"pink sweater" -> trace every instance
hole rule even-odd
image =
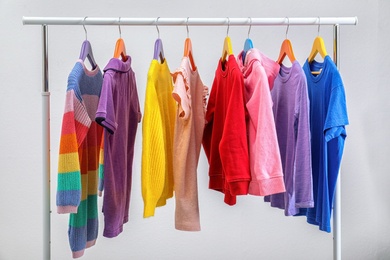
[[[242,61],[242,51],[236,59],[244,77],[245,93],[245,101],[249,117],[247,123],[247,127],[249,143],[249,156],[251,176],[251,181],[249,185],[249,194],[263,196],[284,192],[285,190],[281,160],[274,119],[272,108],[272,100],[270,92],[270,84],[272,86],[279,69],[279,65],[262,54],[256,49],[252,49],[247,52],[244,65]]]

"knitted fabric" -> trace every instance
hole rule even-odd
[[[103,130],[93,119],[97,108],[102,84],[102,75],[98,67],[93,71],[88,71],[85,67],[82,61],[78,61],[74,67],[68,78],[68,84],[66,96],[65,111],[63,117],[59,154],[57,197],[57,209],[58,213],[70,213],[69,229],[68,233],[70,245],[74,258],[81,257],[84,253],[84,249],[94,245],[97,237],[98,231],[97,192],[99,162]]]
[[[167,199],[173,197],[173,143],[175,123],[176,109],[175,101],[172,96],[173,86],[171,74],[166,60],[161,64],[156,60],[152,60],[148,74],[144,107],[144,115],[142,127],[143,138],[142,143],[142,170],[141,174],[142,190],[142,194],[144,202],[144,217],[154,216],[155,208],[166,204]]]

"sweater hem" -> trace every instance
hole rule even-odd
[[[57,213],[60,214],[73,213],[77,213],[78,209],[78,207],[76,206],[57,206]]]
[[[223,190],[224,185],[223,184],[223,178],[222,174],[217,174],[215,175],[209,176],[209,189],[210,189],[222,192]]]
[[[187,231],[196,232],[201,231],[200,224],[198,223],[194,224],[175,224],[175,229],[179,231]]]
[[[96,239],[89,241],[87,241],[86,246],[86,248],[89,248],[95,245],[96,243]]]
[[[112,238],[116,237],[123,232],[123,225],[122,225],[115,230],[107,230],[105,229],[103,233],[103,236],[108,238]]]
[[[144,212],[143,217],[146,218],[154,216],[155,212],[155,208],[157,207],[154,206],[150,204],[152,203],[145,203],[144,208]],[[156,204],[155,202],[154,204]]]
[[[248,193],[250,179],[246,180],[241,180],[232,182],[228,182],[229,189],[230,193],[232,196],[241,195],[247,195]]]
[[[249,186],[249,194],[257,196],[264,196],[276,194],[281,193],[286,191],[284,183],[283,176],[279,176],[281,177],[277,177],[269,179],[265,179],[257,181],[252,181]]]
[[[85,249],[83,249],[81,250],[72,252],[72,257],[75,258],[79,258],[83,256],[85,251]]]

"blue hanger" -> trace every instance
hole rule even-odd
[[[86,38],[84,42],[82,44],[81,50],[79,58],[80,59],[84,61],[87,57],[92,67],[92,69],[95,69],[97,65],[94,59],[94,58],[91,45],[90,43],[87,39],[87,31],[85,27],[85,21],[87,17],[85,17],[83,26],[85,31]]]
[[[156,21],[156,28],[158,32],[158,38],[155,42],[154,50],[154,54],[153,59],[158,60],[160,57],[160,62],[163,63],[165,59],[164,55],[163,46],[162,40],[160,38],[160,34],[159,29],[157,24],[158,20],[161,17],[158,17]]]
[[[249,37],[252,24],[252,20],[250,16],[249,18],[250,20],[250,26],[248,32],[248,38],[245,40],[243,53],[242,54],[242,58],[244,64],[245,61],[246,55],[249,50],[253,48],[253,43],[251,39]]]

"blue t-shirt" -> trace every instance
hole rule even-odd
[[[334,193],[342,156],[346,134],[345,125],[348,125],[348,120],[344,87],[341,77],[337,68],[329,56],[325,56],[323,64],[313,60],[310,64],[306,61],[303,67],[307,79],[309,100],[310,100],[310,120],[312,163],[313,191],[314,199],[314,208],[305,209],[302,213],[306,214],[308,223],[318,225],[320,230],[330,232],[331,228],[330,222]],[[312,74],[311,71],[321,71],[318,75]]]

